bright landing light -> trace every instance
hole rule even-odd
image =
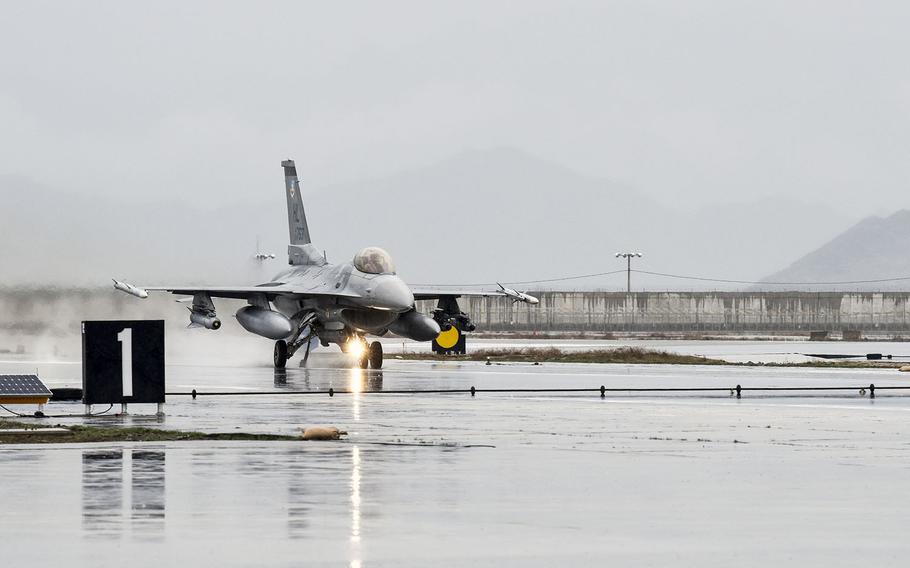
[[[363,342],[357,340],[353,340],[348,342],[346,352],[354,357],[358,359],[364,354],[365,348]]]

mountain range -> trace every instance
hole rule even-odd
[[[910,210],[900,210],[887,217],[874,216],[866,218],[815,250],[798,259],[787,267],[763,279],[766,283],[773,282],[783,282],[782,287],[789,289],[809,289],[816,290],[845,289],[880,290],[909,289],[910,280]],[[869,282],[894,278],[905,278],[901,280]],[[816,283],[811,285],[795,284],[804,282]]]
[[[303,172],[302,191],[315,244],[325,249],[329,261],[347,260],[364,246],[375,245],[389,249],[407,282],[426,284],[464,284],[527,281],[623,270],[625,263],[613,257],[616,251],[642,251],[645,257],[635,261],[635,268],[662,273],[755,280],[793,262],[832,239],[850,220],[827,206],[786,198],[687,204],[683,195],[669,204],[630,184],[592,177],[511,147],[464,151],[439,162],[381,178],[336,185],[322,185],[305,177],[305,164],[298,159],[298,169]],[[277,158],[274,179],[265,180],[241,202],[215,203],[204,209],[172,201],[136,201],[126,191],[119,198],[93,197],[42,185],[21,177],[0,176],[1,285],[37,282],[53,285],[106,285],[112,277],[142,284],[245,284],[265,280],[283,268],[287,239],[286,215],[281,174]],[[616,275],[543,284],[525,283],[523,288],[624,289],[625,274]],[[717,288],[722,285],[634,274],[634,289],[684,289]],[[275,253],[277,260],[258,263],[252,259],[258,238],[262,251]],[[890,272],[886,265],[875,274]]]

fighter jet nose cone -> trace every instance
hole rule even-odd
[[[376,279],[373,294],[373,306],[379,309],[384,309],[397,312],[404,312],[409,310],[414,304],[414,298],[413,294],[404,282],[396,276],[381,276]]]

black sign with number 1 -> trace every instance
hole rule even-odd
[[[83,371],[83,404],[146,403],[164,403],[165,396],[164,320],[125,320],[121,321],[82,321]]]

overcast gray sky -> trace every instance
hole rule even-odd
[[[320,186],[384,174],[433,162],[467,148],[514,146],[586,173],[627,183],[656,197],[687,205],[715,199],[734,201],[781,194],[831,202],[857,216],[909,206],[910,94],[906,57],[910,50],[910,5],[903,2],[643,2],[483,2],[3,2],[0,42],[0,174],[14,174],[75,192],[174,197],[194,201],[247,199],[251,191],[273,183],[279,158],[295,156],[307,178]]]

